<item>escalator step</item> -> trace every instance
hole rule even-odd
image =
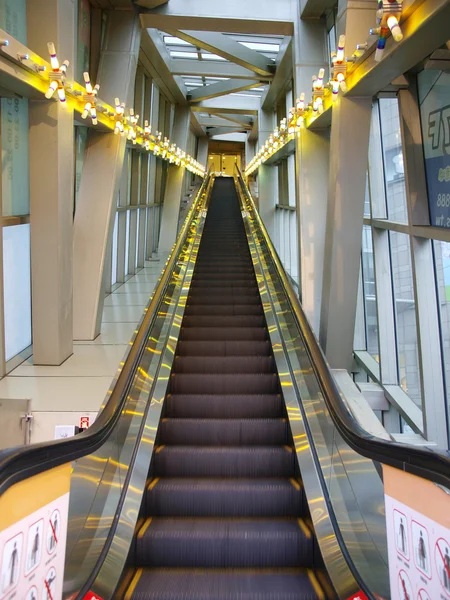
[[[288,428],[286,419],[181,419],[166,418],[161,420],[159,428],[160,443],[168,445],[179,445],[234,446],[238,445],[255,446],[271,446],[288,444]]]
[[[205,327],[187,328],[181,327],[180,339],[184,341],[265,341],[267,338],[267,329],[264,327]]]
[[[276,394],[244,395],[198,395],[168,394],[166,398],[167,417],[188,418],[273,418],[280,417],[283,413],[283,402],[281,396]]]
[[[249,374],[254,373],[273,373],[275,370],[275,362],[272,356],[247,356],[176,356],[173,365],[173,371],[177,374],[216,374],[245,373]]]
[[[233,294],[225,299],[221,294],[211,295],[206,299],[204,294],[189,292],[187,305],[223,305],[225,300],[230,306],[236,305],[240,306],[245,305],[254,305],[261,306],[261,299],[259,294],[245,295]]]
[[[263,310],[261,305],[256,305],[252,304],[248,305],[229,304],[225,305],[221,304],[212,305],[202,304],[187,304],[185,311],[184,316],[204,315],[202,316],[213,315],[223,316],[232,315],[263,315]]]
[[[191,283],[191,289],[196,288],[253,288],[255,285],[255,277],[235,278],[223,278],[217,275],[213,278],[204,276],[198,276],[194,273]]]
[[[137,570],[133,582],[133,592],[125,596],[125,600],[283,600],[323,600],[325,596],[313,571],[304,569],[283,569],[263,570],[256,572],[252,570],[238,570],[212,569],[207,571],[200,569],[157,569],[145,568]]]
[[[197,295],[201,295],[203,303],[209,303],[209,299],[215,297],[219,296],[227,299],[228,302],[235,297],[244,296],[257,296],[260,303],[259,292],[255,282],[252,282],[252,284],[248,286],[240,286],[230,287],[222,285],[213,287],[205,286],[199,286],[194,283],[190,288],[190,294]]]
[[[138,566],[216,568],[268,568],[309,566],[314,552],[313,536],[305,522],[300,519],[290,518],[281,519],[219,518],[202,518],[156,517],[147,519],[138,533],[136,543]]]
[[[209,315],[195,315],[193,316],[185,316],[183,319],[183,328],[192,327],[255,327],[264,327],[265,324],[264,315],[233,315],[229,316]]]
[[[158,516],[225,517],[300,517],[303,513],[303,489],[300,482],[295,480],[279,479],[232,479],[228,480],[218,479],[193,479],[189,478],[169,479],[162,478],[152,480],[149,484],[146,491],[146,507],[147,515]]]
[[[192,357],[201,356],[206,356],[210,357],[217,356],[267,356],[271,354],[272,349],[268,340],[265,341],[180,341],[177,346],[176,354],[180,356]]]
[[[225,477],[229,478],[244,477],[262,478],[267,477],[285,477],[289,478],[295,475],[294,449],[287,447],[219,447],[185,446],[159,446],[154,455],[154,472],[156,477]]]
[[[170,389],[172,393],[189,394],[273,394],[278,392],[278,378],[276,374],[257,373],[247,374],[238,373],[232,374],[176,374],[172,373],[170,379]]]

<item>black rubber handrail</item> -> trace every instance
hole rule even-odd
[[[236,167],[240,185],[252,209],[253,215],[257,220],[274,263],[276,267],[301,334],[316,377],[331,417],[338,431],[346,443],[358,453],[367,458],[396,468],[439,484],[450,489],[450,455],[448,451],[436,450],[388,441],[371,435],[359,424],[349,412],[343,400],[335,382],[324,354],[306,317],[299,299],[292,289],[288,277],[256,208],[252,197],[244,181],[240,170]]]
[[[106,404],[93,424],[88,430],[71,438],[11,448],[0,451],[0,495],[4,493],[10,486],[29,477],[93,453],[102,446],[114,430],[121,414],[140,359],[145,348],[150,330],[157,315],[157,311],[177,259],[191,226],[197,206],[209,181],[209,173],[203,180],[196,198],[189,211],[179,235],[167,260],[165,270],[161,276],[132,345]]]

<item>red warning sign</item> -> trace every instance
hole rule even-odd
[[[95,594],[91,591],[90,591],[84,596],[83,600],[103,600],[103,598],[96,594]]]
[[[368,598],[366,594],[364,592],[360,591],[348,598],[347,600],[368,600]]]
[[[82,429],[84,429],[89,428],[90,424],[90,417],[88,416],[81,416],[80,419],[80,423],[79,427]]]

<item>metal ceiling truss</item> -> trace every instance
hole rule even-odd
[[[262,76],[257,74],[250,70],[233,63],[220,61],[196,61],[189,59],[177,59],[171,58],[172,72],[175,75],[182,75],[196,77],[220,77],[238,79],[253,79],[260,81],[268,82],[273,79],[273,75]]]
[[[201,101],[247,90],[261,86],[260,82],[252,80],[236,80],[230,79],[225,81],[221,81],[204,86],[198,87],[189,91],[188,94],[188,99],[190,103],[196,103]]]
[[[186,30],[170,31],[165,30],[170,34],[186,41],[197,47],[217,55],[229,61],[263,76],[269,76],[272,74],[271,61],[261,53],[250,49],[222,33],[211,31],[207,32],[203,31],[190,31]]]

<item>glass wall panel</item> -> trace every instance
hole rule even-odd
[[[362,251],[362,267],[363,283],[364,305],[365,322],[366,344],[367,351],[379,362],[379,351],[378,328],[377,309],[375,279],[372,236],[372,229],[368,226],[364,226],[363,230]]]
[[[113,233],[112,248],[112,272],[111,285],[114,285],[117,281],[117,273],[118,251],[118,213],[116,212],[115,216],[115,220]]]
[[[1,98],[1,133],[2,155],[2,190],[3,216],[11,216],[28,215],[30,211],[29,184],[29,153],[28,120],[28,100],[16,98]]]
[[[126,212],[126,227],[125,248],[125,276],[128,275],[129,271],[129,249],[130,227],[130,212],[128,209]]]
[[[398,222],[407,222],[406,191],[405,187],[403,157],[398,102],[397,98],[379,99],[380,122],[383,153],[387,206],[389,219]]]
[[[12,36],[25,45],[27,44],[26,0],[0,0],[0,28],[5,30]]]
[[[422,133],[425,162],[425,170],[427,182],[431,224],[438,227],[450,228],[450,165],[449,161],[450,145],[450,72],[434,70],[425,70],[418,74],[418,90],[422,127]]]
[[[136,242],[135,263],[135,268],[139,267],[138,266],[139,258],[139,249],[140,229],[140,223],[141,211],[137,210],[137,214],[136,235]]]
[[[77,55],[76,79],[79,83],[83,83],[83,74],[85,71],[89,71],[90,47],[90,42],[91,8],[89,0],[78,0],[78,12],[77,16],[78,20]]]
[[[416,404],[421,408],[421,393],[418,351],[418,343],[416,321],[416,310],[414,294],[412,268],[409,235],[391,231],[389,234],[392,270],[397,341],[397,350],[399,370],[399,383],[403,389]]]
[[[434,247],[436,278],[438,289],[438,300],[440,312],[441,338],[442,342],[443,358],[448,410],[450,413],[450,243],[439,241],[434,241]]]
[[[5,359],[8,361],[26,348],[31,345],[32,338],[31,319],[31,297],[30,228],[29,224],[3,227],[3,268],[4,290],[5,348]]]
[[[86,145],[87,144],[88,128],[83,126],[77,126],[75,129],[75,210],[77,202],[80,184],[85,155]]]

